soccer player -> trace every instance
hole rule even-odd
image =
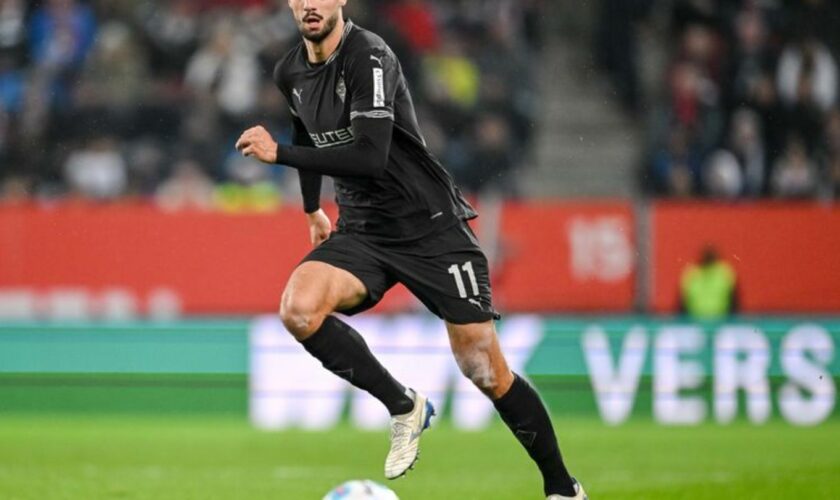
[[[398,59],[380,37],[344,19],[342,9],[348,0],[288,0],[303,39],[276,66],[273,79],[288,101],[293,118],[293,146],[278,145],[264,127],[258,126],[244,132],[235,145],[244,155],[269,163],[283,164],[298,169],[313,249],[291,275],[281,300],[280,316],[287,329],[324,367],[380,400],[391,414],[391,446],[385,462],[385,476],[392,480],[405,474],[417,461],[420,437],[435,411],[428,398],[398,383],[373,355],[359,333],[332,313],[354,314],[372,308],[395,283],[403,283],[430,311],[445,320],[452,349],[460,369],[493,403],[503,419],[537,465],[544,479],[544,493],[550,500],[587,498],[581,486],[570,476],[563,462],[550,418],[536,391],[520,376],[511,372],[501,351],[493,322],[498,316],[492,305],[487,261],[466,221],[478,216],[457,190],[449,174],[427,149],[416,119],[413,104]],[[340,214],[335,232],[319,204],[322,175],[334,177]]]

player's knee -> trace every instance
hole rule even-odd
[[[473,350],[456,354],[456,361],[462,373],[482,392],[490,397],[494,397],[499,390],[500,384],[495,372],[489,356],[487,352],[480,350]]]
[[[304,297],[295,297],[288,294],[284,294],[281,304],[280,311],[280,318],[286,328],[298,341],[302,341],[314,334],[321,325],[324,319],[325,315],[320,309],[317,301]]]

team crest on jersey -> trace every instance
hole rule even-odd
[[[346,87],[344,77],[340,76],[337,83],[336,88],[336,93],[343,103],[345,102],[346,94]]]

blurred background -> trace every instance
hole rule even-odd
[[[840,363],[835,352],[840,333],[840,3],[820,0],[349,0],[345,12],[357,24],[385,37],[402,62],[426,141],[482,213],[475,226],[490,261],[502,344],[516,369],[530,376],[565,429],[557,431],[603,498],[701,498],[710,473],[720,495],[777,498],[785,492],[774,480],[809,498],[831,497],[840,453],[824,444],[840,437],[835,399]],[[351,476],[378,477],[380,444],[357,432],[383,428],[388,416],[366,396],[353,392],[302,353],[273,316],[286,278],[310,247],[295,170],[244,160],[232,146],[243,129],[263,123],[281,143],[290,141],[290,115],[271,79],[274,63],[300,39],[285,0],[0,0],[0,445],[0,498],[237,498],[310,498]],[[463,443],[463,454],[495,439],[518,479],[489,480],[481,468],[447,482],[445,468],[397,491],[406,497],[527,498],[537,483],[525,456],[508,458],[510,443],[487,402],[458,375],[441,326],[405,289],[397,286],[373,312],[352,320],[390,369],[434,399],[444,411],[443,441]],[[335,441],[361,447],[355,463],[330,462]],[[245,464],[219,475],[202,457],[228,456]],[[687,458],[664,426],[689,426],[678,438],[699,452]],[[618,445],[662,450],[645,458],[611,453]],[[269,438],[252,430],[319,429],[318,439],[289,430]],[[773,449],[761,461],[748,454],[759,442]],[[334,219],[331,186],[324,186],[323,204]],[[68,497],[36,484],[44,474]],[[297,455],[314,438],[324,452]],[[649,478],[658,486],[644,491],[639,478]],[[471,458],[446,451],[460,465]]]

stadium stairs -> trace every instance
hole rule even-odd
[[[546,44],[538,79],[540,83],[541,115],[532,166],[525,170],[521,186],[524,195],[539,198],[557,197],[570,198],[632,198],[638,191],[637,168],[641,152],[644,128],[623,113],[606,82],[605,77],[595,69],[592,59],[592,16],[591,7],[581,9],[578,2],[568,2],[576,5],[574,13],[564,12],[574,6],[559,1],[554,8],[563,11],[549,17],[554,20],[552,25],[546,26]]]

